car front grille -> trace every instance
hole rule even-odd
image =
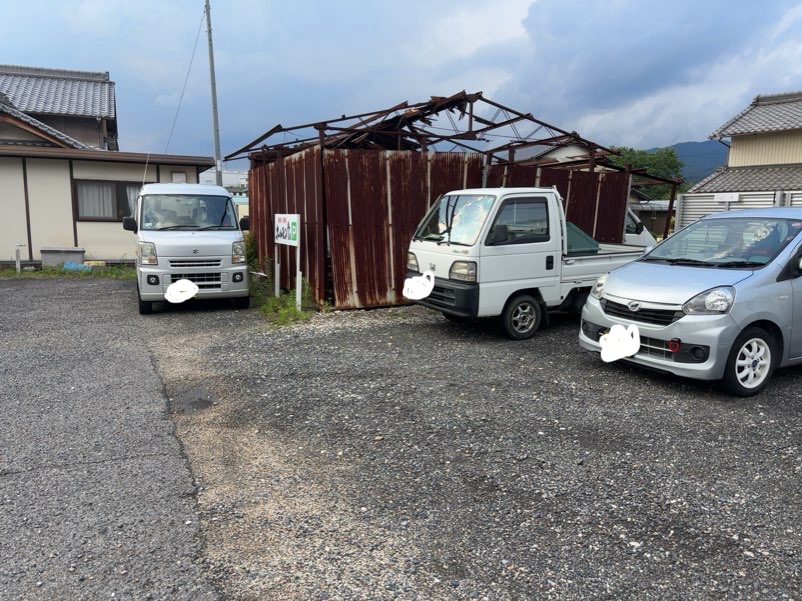
[[[607,299],[602,299],[601,304],[604,313],[610,316],[622,318],[632,321],[657,325],[666,326],[675,322],[684,316],[684,312],[680,311],[646,308],[641,308],[637,311],[630,310],[627,305],[611,301]]]

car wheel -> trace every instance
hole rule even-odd
[[[242,297],[236,297],[232,299],[232,303],[235,309],[248,309],[250,305],[250,296],[246,296]]]
[[[769,382],[779,357],[773,337],[762,328],[750,327],[743,331],[732,345],[725,369],[725,373],[722,382],[724,389],[731,394],[740,397],[748,397],[759,393]]]
[[[542,317],[542,310],[541,306],[535,298],[530,295],[519,295],[510,300],[507,304],[501,317],[501,326],[505,335],[511,339],[520,340],[531,338],[535,333],[540,325]]]
[[[146,301],[142,300],[138,284],[137,287],[138,309],[140,315],[147,315],[153,313],[153,301]]]

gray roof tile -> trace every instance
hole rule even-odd
[[[729,168],[723,168],[697,184],[689,191],[693,193],[784,191],[802,190],[802,164],[781,165]]]
[[[6,95],[0,92],[0,113],[5,113],[28,124],[29,125],[57,139],[72,148],[81,149],[91,149],[91,147],[59,131],[24,113],[16,108]]]
[[[0,93],[5,93],[17,108],[27,113],[98,117],[116,119],[115,83],[109,80],[109,73],[103,73],[22,67],[6,65],[0,65]]]
[[[712,139],[717,139],[739,135],[789,130],[802,128],[802,92],[757,96],[749,106],[708,136]]]

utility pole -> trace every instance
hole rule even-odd
[[[222,186],[222,166],[219,131],[217,100],[214,59],[212,37],[212,29],[210,17],[210,4],[209,0],[205,0],[205,11],[207,27],[211,90],[212,114],[213,122],[214,144],[216,172],[216,184]]]

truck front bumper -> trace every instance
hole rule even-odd
[[[231,265],[229,257],[206,257],[202,259],[166,258],[159,257],[159,265],[138,265],[138,282],[141,299],[145,301],[164,301],[167,288],[173,283],[181,279],[188,279],[200,288],[195,298],[202,299],[243,297],[249,295],[248,272],[246,263]],[[229,265],[224,265],[227,260]]]
[[[466,318],[474,318],[478,316],[479,300],[479,284],[462,282],[435,277],[435,281],[433,289],[429,296],[421,300],[415,300],[414,303],[454,316]],[[407,278],[420,276],[421,272],[407,271]]]
[[[634,312],[632,320],[605,312],[599,300],[590,296],[583,309],[579,337],[580,347],[597,352],[601,352],[600,337],[616,324],[626,327],[633,324],[638,328],[641,343],[639,351],[633,357],[626,357],[623,361],[693,379],[716,380],[722,378],[731,347],[740,330],[729,314],[719,315],[685,315],[678,311],[676,320],[666,325],[646,323]]]

